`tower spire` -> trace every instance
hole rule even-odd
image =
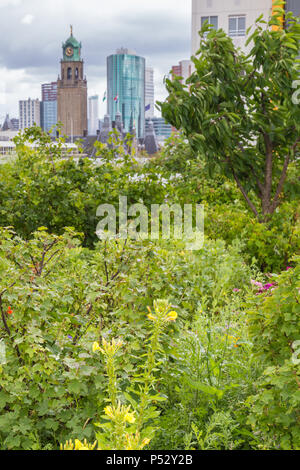
[[[70,35],[73,36],[73,27],[74,26],[70,25]]]

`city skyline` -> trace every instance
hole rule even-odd
[[[0,23],[4,38],[0,54],[0,117],[2,121],[7,113],[12,117],[18,116],[18,100],[40,98],[40,84],[55,81],[59,73],[57,59],[60,55],[62,41],[69,29],[69,24],[73,23],[74,33],[81,37],[83,47],[86,73],[89,85],[89,96],[96,94],[100,95],[99,110],[100,117],[106,113],[106,105],[101,99],[106,89],[106,57],[115,52],[116,49],[123,46],[137,50],[138,55],[145,57],[148,65],[154,67],[155,81],[155,100],[162,100],[166,95],[163,83],[163,76],[168,74],[173,64],[190,56],[190,26],[191,4],[190,0],[183,2],[174,9],[170,0],[163,2],[153,1],[151,5],[142,5],[135,0],[126,9],[121,1],[113,0],[108,6],[103,2],[87,0],[84,5],[78,5],[68,0],[62,2],[45,0],[42,5],[35,0],[0,0]],[[159,32],[157,28],[158,21],[161,26]]]

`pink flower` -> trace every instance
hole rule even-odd
[[[263,286],[264,291],[265,290],[268,290],[272,288],[275,284],[274,283],[270,283]]]
[[[257,281],[253,280],[251,280],[252,285],[260,288],[263,288],[263,284]]]
[[[293,267],[288,266],[286,269],[287,271],[294,268],[291,268]]]
[[[232,290],[234,291],[232,292],[240,292],[240,289],[236,288]]]

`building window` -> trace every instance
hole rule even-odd
[[[229,16],[229,36],[232,37],[236,37],[245,36],[246,34],[246,16],[244,15],[240,15],[238,16]]]
[[[218,16],[205,16],[201,17],[201,29],[206,21],[207,21],[210,26],[211,24],[216,31],[218,28]],[[207,31],[204,35],[204,37],[206,37],[208,33]]]
[[[202,16],[201,19],[201,28],[206,20],[207,22],[208,20],[208,24],[212,25],[214,29],[218,30],[218,16]]]
[[[68,67],[67,72],[67,78],[68,80],[72,78],[72,68],[70,67]]]
[[[78,79],[79,75],[79,72],[78,67],[76,67],[75,72],[75,79]]]

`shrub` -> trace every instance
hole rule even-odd
[[[273,279],[277,287],[257,296],[258,302],[249,312],[249,332],[254,344],[254,350],[257,357],[265,363],[265,370],[261,378],[257,383],[257,393],[249,401],[251,413],[249,420],[254,430],[260,432],[264,439],[266,448],[300,449],[300,362],[299,358],[300,350],[300,257],[294,259],[295,266]]]

